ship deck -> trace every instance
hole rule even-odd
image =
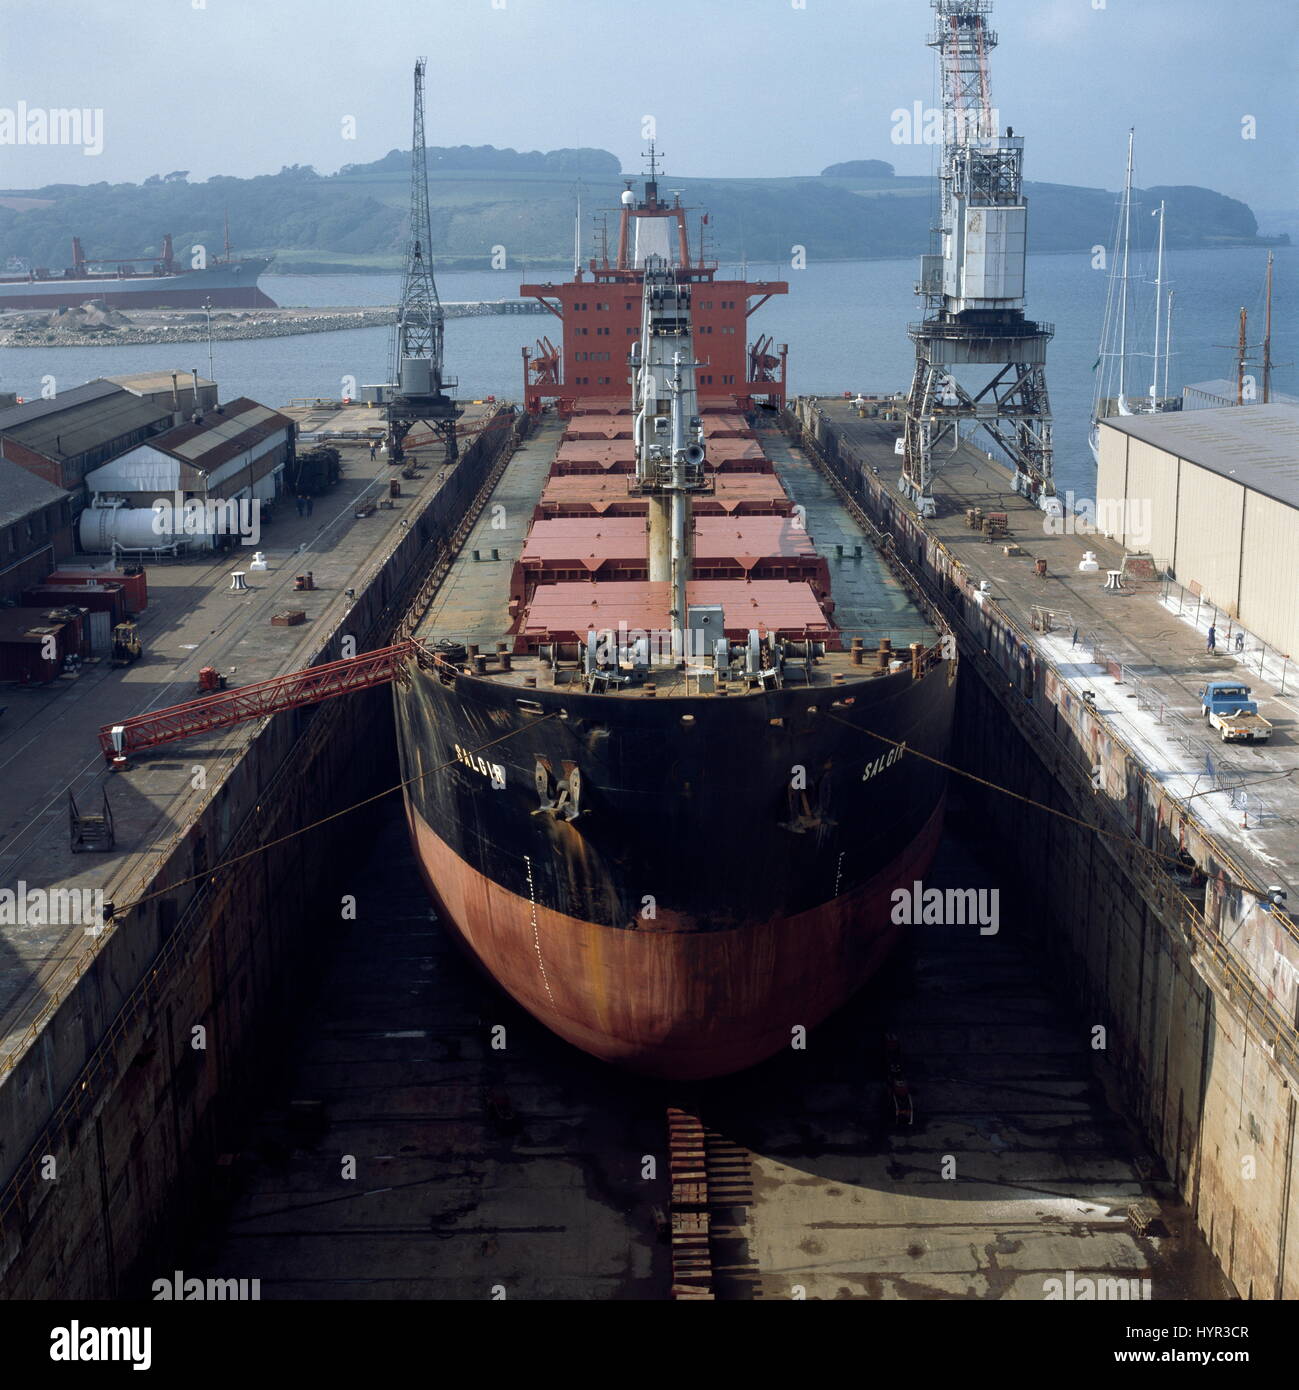
[[[539,644],[588,632],[662,632],[669,585],[644,579],[594,578],[608,557],[646,551],[643,518],[587,516],[534,522],[540,503],[558,481],[551,471],[561,450],[570,447],[574,423],[547,414],[511,460],[416,633],[427,646],[443,640],[462,644],[486,658],[480,674],[518,688],[582,685],[580,669],[546,667],[535,654]],[[731,476],[760,479],[759,492],[782,497],[800,511],[800,526],[784,517],[699,517],[696,554],[711,536],[740,532],[738,549],[815,565],[830,578],[834,612],[830,623],[806,581],[782,578],[701,578],[690,581],[690,603],[723,607],[726,631],[735,640],[757,625],[844,646],[827,652],[809,667],[787,667],[789,683],[831,687],[910,660],[910,644],[933,647],[937,634],[818,471],[774,429],[763,429],[749,444],[774,472]],[[663,645],[646,679],[611,684],[604,693],[623,698],[715,694],[711,670],[691,665],[679,671]],[[573,568],[583,568],[583,581],[538,584],[524,613],[517,601],[519,568],[556,544]],[[629,428],[630,416],[575,416],[579,430]],[[623,490],[619,478],[560,476],[560,483]],[[854,637],[861,640],[865,661],[853,665],[850,649]],[[726,694],[741,695],[757,685],[730,681]],[[722,428],[745,427],[742,417],[722,416]],[[510,671],[503,670],[497,653],[502,647],[511,653]],[[603,546],[599,556],[575,552]],[[563,542],[550,542],[553,531],[563,532]],[[885,638],[883,665],[877,655]]]

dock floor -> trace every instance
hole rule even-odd
[[[261,1277],[263,1299],[489,1299],[498,1285],[507,1299],[666,1299],[671,1281],[669,1247],[655,1236],[655,1209],[667,1210],[667,1106],[693,1109],[727,1151],[729,1183],[713,1216],[713,1261],[720,1299],[1044,1299],[1050,1278],[1149,1279],[1153,1301],[1232,1296],[1184,1208],[1148,1164],[1148,1153],[1092,1077],[1085,1030],[1042,984],[1031,955],[1032,930],[1003,913],[995,936],[971,928],[920,927],[879,980],[794,1051],[737,1077],[689,1086],[644,1081],[598,1063],[549,1034],[468,965],[430,911],[397,806],[392,807],[359,875],[357,922],[344,925],[318,997],[255,1128],[232,1163],[237,1185],[204,1248],[183,1257],[183,1268],[218,1278]],[[883,1030],[897,1033],[916,1102],[916,1125],[898,1129],[885,1113]],[[956,825],[927,883],[1002,888]],[[1143,1198],[1157,1204],[1160,1220],[1145,1237],[1128,1227],[1127,1207]],[[518,1117],[514,1134],[492,1123],[485,1101],[501,1091]],[[312,1135],[293,1128],[294,1101],[320,1108],[324,1124]],[[340,1176],[346,1154],[356,1156],[355,1177]]]

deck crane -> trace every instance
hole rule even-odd
[[[447,461],[454,461],[458,453],[456,423],[462,408],[448,395],[459,383],[445,376],[443,357],[444,317],[433,274],[431,259],[431,226],[425,142],[424,85],[426,59],[420,57],[415,64],[409,226],[402,294],[394,327],[390,381],[386,391],[389,462],[396,465],[403,460],[406,436],[417,423],[426,424],[445,441]]]

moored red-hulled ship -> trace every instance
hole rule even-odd
[[[564,284],[524,285],[563,320],[563,340],[524,354],[531,437],[506,467],[483,519],[418,634],[437,655],[395,688],[409,821],[420,862],[445,922],[507,992],[556,1033],[596,1056],[647,1074],[689,1079],[726,1074],[768,1057],[842,1004],[876,969],[892,944],[891,892],[924,875],[940,834],[944,785],[939,767],[914,753],[945,757],[954,707],[954,649],[905,596],[827,483],[771,426],[785,398],[785,352],[765,337],[746,345],[748,315],[787,285],[726,278],[690,246],[685,208],[662,200],[652,172],[642,198],[624,193],[617,244]]]

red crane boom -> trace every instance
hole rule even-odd
[[[140,715],[101,728],[98,739],[109,763],[119,756],[361,690],[389,683],[401,677],[404,661],[416,651],[417,643],[409,641],[320,665]]]

